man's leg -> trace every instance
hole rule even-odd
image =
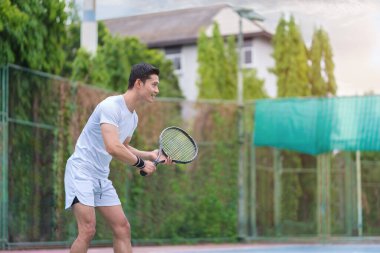
[[[96,228],[96,220],[95,211],[94,207],[84,205],[80,203],[75,203],[72,207],[77,223],[78,227],[78,235],[76,239],[73,243],[71,247],[70,253],[83,253],[87,252],[90,243],[92,239],[95,234]]]
[[[114,253],[132,253],[130,225],[122,209],[121,204],[116,206],[109,206],[97,207],[97,208],[108,224],[112,229],[113,233],[113,237]]]

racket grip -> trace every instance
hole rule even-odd
[[[139,172],[141,176],[146,176],[147,174],[145,171],[141,170],[139,171],[141,172]],[[164,161],[164,160],[160,161],[155,161],[153,162],[156,167],[159,163],[165,162]]]

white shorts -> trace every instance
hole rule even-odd
[[[114,187],[109,179],[100,179],[94,178],[89,175],[82,170],[75,166],[75,165],[70,159],[67,161],[64,180],[65,186],[65,196],[66,201],[65,205],[65,209],[70,209],[72,205],[74,199],[76,196],[80,203],[85,205],[94,207],[101,206],[112,206],[121,205],[120,200]]]

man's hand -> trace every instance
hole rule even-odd
[[[174,163],[170,157],[166,157],[165,155],[161,154],[159,158],[158,157],[159,155],[159,150],[158,149],[151,151],[153,159],[151,160],[154,161],[158,158],[158,161],[159,162],[162,164],[169,165],[174,164]]]
[[[158,158],[159,154],[159,150],[157,149],[150,152],[151,159],[150,157],[151,162],[152,161],[154,161]]]
[[[153,174],[156,170],[156,167],[153,162],[147,160],[143,161],[145,162],[145,167],[142,169],[140,169],[149,175]]]

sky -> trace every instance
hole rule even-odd
[[[292,14],[300,27],[306,44],[310,45],[313,32],[316,27],[322,27],[329,35],[334,55],[335,73],[338,89],[338,95],[359,95],[371,93],[380,94],[380,0],[239,0],[231,1],[209,0],[96,0],[96,19],[100,20],[141,14],[220,3],[228,3],[234,6],[251,8],[265,17],[264,25],[269,32],[274,32],[281,14],[288,15]],[[84,0],[77,0],[79,7]]]

